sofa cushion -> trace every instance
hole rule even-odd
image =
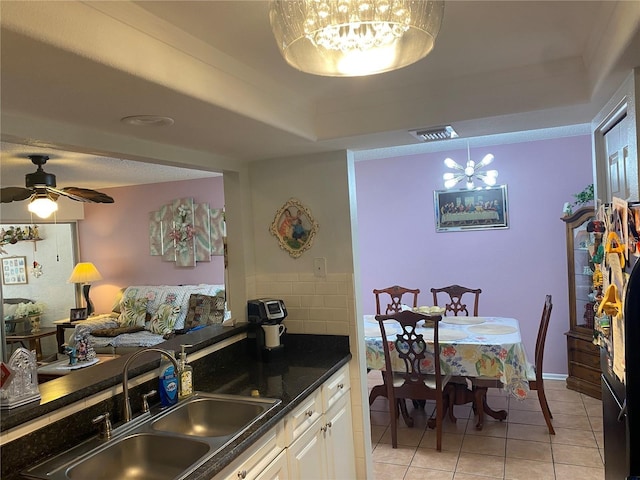
[[[143,327],[145,326],[148,298],[123,297],[120,308],[121,312],[118,321],[121,326],[139,326]]]
[[[126,333],[133,333],[144,330],[144,328],[140,326],[125,326],[121,327],[112,328],[104,329],[97,329],[92,331],[90,335],[101,337],[115,337],[121,334]]]
[[[176,306],[171,304],[166,303],[160,305],[157,311],[152,315],[151,319],[146,328],[153,333],[156,333],[162,335],[166,335],[172,333],[174,329],[176,321],[180,312],[180,306]]]
[[[191,294],[189,301],[189,305],[184,325],[184,329],[188,330],[198,326],[205,326],[209,324],[209,319],[212,305],[215,301],[215,297],[201,294]]]

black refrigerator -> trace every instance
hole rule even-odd
[[[633,480],[640,479],[640,261],[636,261],[632,268],[629,278],[624,289],[623,302],[623,336],[618,326],[619,338],[624,338],[624,348],[620,348],[616,351],[614,342],[608,341],[601,344],[600,354],[602,374],[601,378],[605,461],[605,480]],[[624,379],[619,378],[614,367],[614,357],[624,352],[625,367]],[[612,320],[611,330],[615,328]]]

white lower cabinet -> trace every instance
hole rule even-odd
[[[263,472],[256,477],[255,476],[256,480],[287,480],[291,478],[288,471],[288,465],[286,452],[284,449],[269,465]]]
[[[317,390],[307,397],[282,421],[232,463],[211,480],[355,480],[355,460],[348,366],[344,366]]]
[[[272,429],[222,471],[213,478],[213,480],[263,480],[274,479],[284,480],[288,479],[284,438],[284,422],[281,421]],[[284,468],[281,466],[284,462]]]
[[[319,389],[285,419],[285,431],[288,445],[287,450],[290,480],[355,480],[355,458],[348,367],[346,366],[335,374]],[[303,424],[299,419],[306,418],[314,421]]]
[[[327,464],[327,478],[331,480],[351,480],[356,478],[355,463],[355,453],[352,423],[352,415],[350,399],[350,395],[348,393],[335,403],[332,407],[325,415],[327,428],[325,434],[325,441]]]

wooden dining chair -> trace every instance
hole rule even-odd
[[[397,449],[397,433],[399,414],[403,408],[406,413],[406,400],[435,400],[436,404],[435,422],[429,422],[429,427],[436,429],[436,449],[441,452],[442,442],[442,424],[447,398],[443,393],[445,386],[451,377],[442,375],[440,366],[439,325],[442,316],[430,316],[420,313],[406,310],[389,315],[375,315],[380,327],[385,358],[385,368],[383,372],[384,383],[386,387],[391,424],[392,447]],[[424,338],[422,334],[415,331],[418,323],[425,320],[433,324],[433,341]],[[393,371],[392,355],[397,355],[404,364],[403,371]],[[386,329],[391,325],[399,329],[399,333],[394,334],[395,339],[388,338]],[[434,374],[424,372],[425,366],[430,363],[434,366]],[[413,427],[413,419],[408,418],[407,426]]]
[[[531,391],[537,391],[538,400],[547,426],[550,434],[555,435],[555,431],[551,422],[552,416],[545,394],[544,385],[542,374],[543,370],[543,362],[545,342],[552,309],[552,295],[546,295],[535,346],[535,362],[533,366],[535,371],[528,374],[529,387]]]
[[[386,305],[384,314],[387,314],[400,311],[402,310],[402,301],[403,295],[408,294],[405,298],[410,298],[410,295],[414,296],[411,303],[413,308],[417,308],[419,289],[411,289],[395,285],[390,287],[382,289],[374,289],[373,292],[375,296],[376,304],[376,314],[378,315],[382,314],[381,303],[381,295],[384,299],[387,294],[390,298],[390,302]],[[371,406],[378,396],[382,396],[385,390],[383,383],[373,388],[369,397],[369,403]]]
[[[470,316],[468,315],[478,316],[478,311],[479,297],[482,292],[482,289],[472,289],[465,287],[456,284],[440,288],[431,288],[431,290],[433,297],[434,306],[438,306],[438,298],[439,294],[444,294],[448,295],[448,300],[445,304],[446,309],[444,314],[453,313],[454,316],[463,315]],[[462,297],[467,294],[468,299],[473,295],[474,300],[472,314],[466,304],[462,303]]]
[[[395,285],[394,286],[382,289],[374,289],[373,291],[376,301],[376,314],[378,315],[382,314],[381,304],[381,300],[380,296],[386,294],[390,295],[390,303],[387,304],[384,314],[388,314],[392,312],[397,312],[402,310],[402,299],[404,294],[413,294],[413,299],[411,305],[415,309],[418,305],[418,295],[421,291],[418,289],[411,289]]]

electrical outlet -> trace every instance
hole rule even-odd
[[[321,257],[317,258],[314,258],[313,268],[314,270],[314,275],[317,277],[326,277],[326,259]]]

